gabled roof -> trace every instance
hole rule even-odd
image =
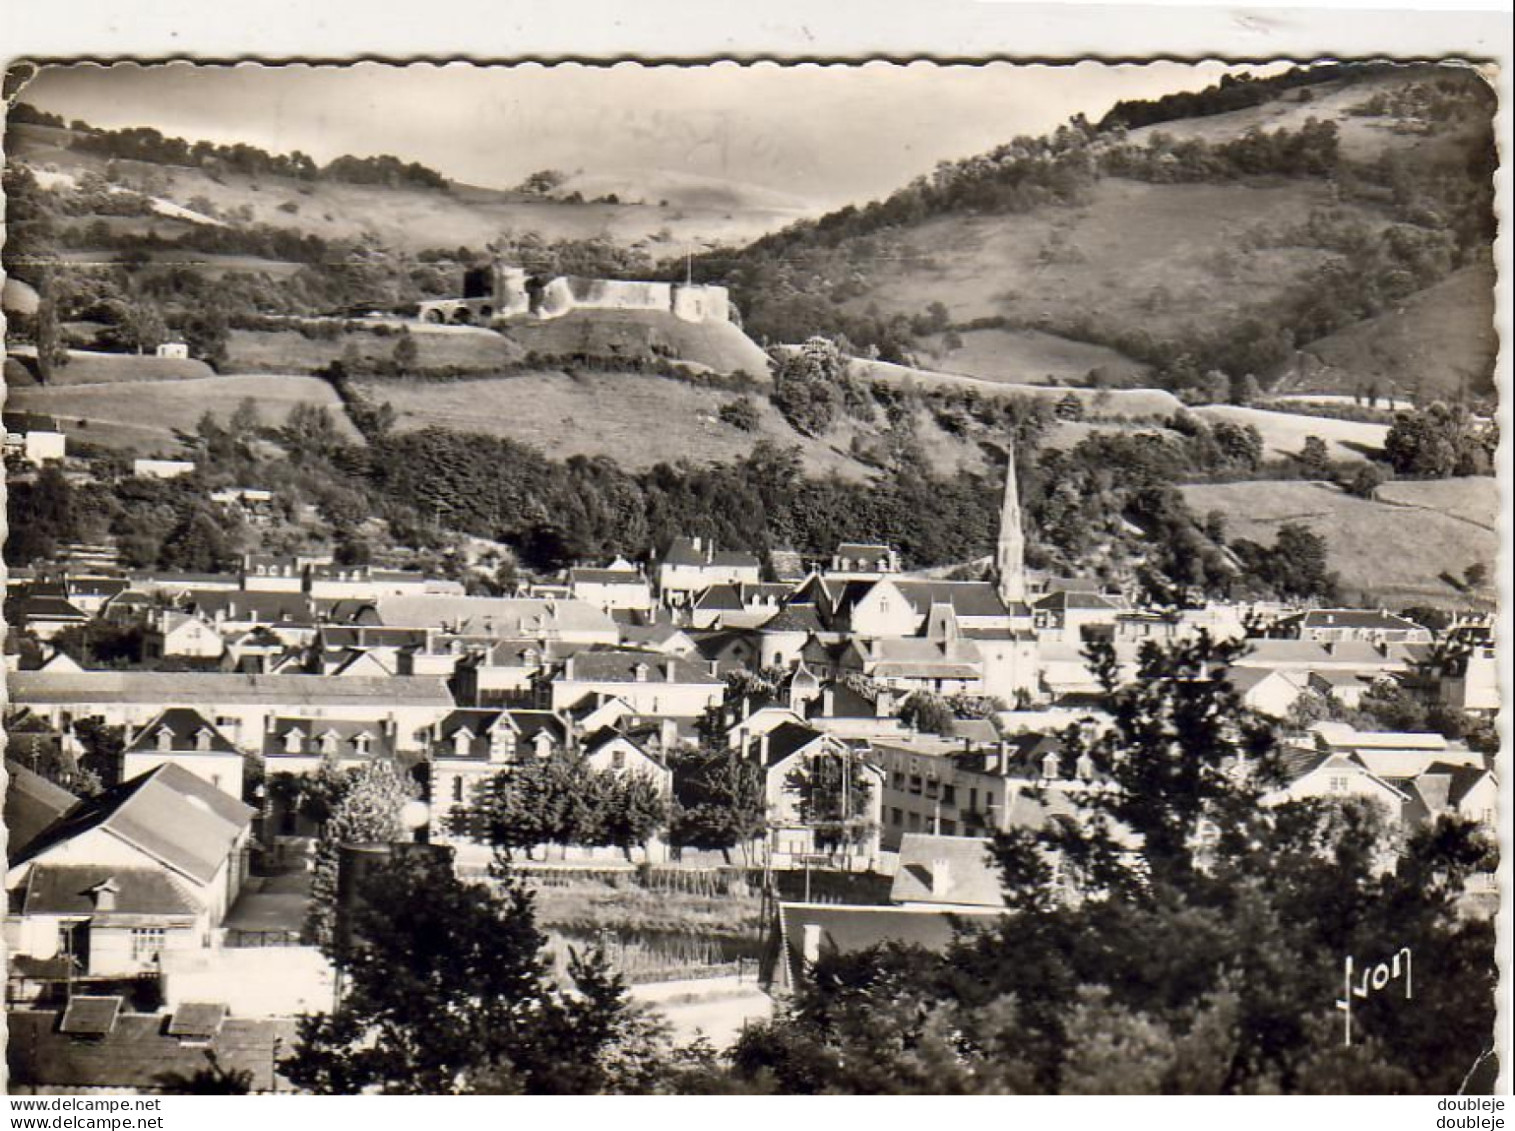
[[[573,672],[570,678],[561,667],[553,678],[582,682],[637,682],[637,669],[645,667],[645,681],[691,684],[720,685],[723,681],[710,674],[707,667],[680,657],[661,653],[622,649],[607,649],[577,653],[572,659]]]
[[[1430,774],[1445,775],[1449,780],[1447,799],[1448,805],[1459,807],[1470,791],[1486,778],[1493,778],[1493,774],[1485,767],[1438,762],[1427,766],[1417,778]]]
[[[219,614],[228,620],[280,624],[313,625],[316,619],[313,605],[305,594],[293,592],[235,591],[209,590],[205,591],[193,591],[188,600],[189,607],[207,619],[214,620]]]
[[[745,607],[735,586],[728,583],[720,583],[706,588],[695,601],[694,608],[709,611],[742,611]]]
[[[600,729],[582,740],[581,748],[585,756],[591,756],[610,744],[617,741],[625,742],[634,748],[637,752],[660,768],[666,768],[664,761],[647,748],[641,740],[648,735],[645,729],[639,734],[614,726],[608,726]]]
[[[168,1032],[161,1014],[120,1013],[109,1034],[98,1040],[81,1041],[59,1031],[57,1011],[14,1010],[9,1015],[12,1081],[37,1088],[70,1089],[157,1090],[206,1068],[206,1045],[182,1041]],[[259,1019],[228,1017],[208,1044],[222,1070],[250,1072],[254,1091],[272,1091],[278,1050],[295,1047],[297,1023],[292,1019]]]
[[[126,748],[127,753],[160,750],[161,734],[168,733],[172,741],[171,750],[181,752],[191,751],[215,753],[236,756],[241,752],[215,726],[212,722],[193,709],[177,707],[166,709],[140,731]],[[208,735],[208,745],[205,751],[200,751],[199,741],[202,731]]]
[[[1047,594],[1033,603],[1037,610],[1056,611],[1085,610],[1090,611],[1113,611],[1119,608],[1118,604],[1099,593],[1079,590],[1061,590]]]
[[[1424,631],[1422,626],[1408,619],[1381,610],[1349,609],[1312,609],[1284,619],[1280,624],[1287,625],[1296,625],[1304,629],[1349,628],[1363,630],[1394,631]]]
[[[774,633],[801,633],[808,634],[822,631],[823,627],[816,607],[809,603],[792,603],[784,606],[769,620],[759,627],[759,631]]]
[[[201,884],[210,882],[249,823],[255,811],[179,766],[168,762],[81,803],[37,837],[11,866],[40,857],[49,849],[95,829],[103,829],[157,861]]]
[[[380,622],[388,626],[444,628],[460,634],[475,634],[505,638],[523,638],[567,632],[602,632],[614,635],[615,622],[596,606],[574,598],[496,598],[424,594],[380,596],[374,603]]]
[[[943,836],[908,833],[903,836],[899,851],[899,864],[890,893],[892,902],[966,904],[997,908],[1004,907],[1002,883],[989,852],[990,841],[984,838]]]
[[[818,740],[824,739],[828,736],[823,732],[810,727],[790,722],[785,722],[767,732],[767,751],[766,766],[771,768]]]
[[[330,755],[342,759],[364,758],[377,760],[395,757],[394,740],[382,722],[319,717],[283,717],[275,719],[264,732],[262,752],[266,758],[275,761],[284,757],[326,757],[330,746]],[[290,750],[293,744],[298,744],[298,750]]]
[[[583,584],[606,585],[624,585],[644,588],[648,583],[645,577],[635,568],[618,569],[613,568],[576,567],[568,570],[568,580],[570,585]]]
[[[697,549],[692,538],[675,538],[662,559],[662,565],[685,567],[758,568],[760,564],[755,554],[741,550],[724,550],[702,543]]]
[[[89,619],[88,615],[61,597],[43,596],[26,596],[16,602],[13,615],[24,621],[38,621],[43,620],[84,622]]]
[[[23,894],[23,915],[96,915],[95,890],[108,882],[116,894],[111,914],[129,916],[195,917],[198,909],[194,901],[166,870],[154,868],[106,864],[68,865],[43,863],[31,868]]]
[[[922,614],[928,613],[932,604],[949,604],[958,617],[1003,617],[1009,613],[994,584],[986,581],[948,581],[905,579],[892,579],[892,583],[916,611]]]
[[[5,759],[5,768],[8,778],[4,801],[4,821],[8,836],[7,854],[14,859],[23,854],[31,841],[70,810],[80,800],[75,795],[11,759]],[[18,738],[31,736],[11,735],[11,745]]]

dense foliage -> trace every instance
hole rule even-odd
[[[1117,685],[1112,653],[1098,658],[1116,722],[1100,736],[1069,733],[1065,758],[1089,760],[1103,787],[1075,795],[1076,816],[1001,835],[994,845],[1010,913],[997,925],[964,932],[944,956],[896,945],[820,960],[789,1014],[747,1031],[734,1050],[735,1071],[750,1087],[788,1092],[1061,1093],[1454,1092],[1491,1039],[1497,978],[1492,923],[1458,912],[1464,881],[1492,864],[1493,846],[1469,824],[1443,817],[1396,845],[1389,816],[1364,799],[1259,803],[1279,781],[1270,731],[1254,720],[1219,673],[1236,658],[1237,646],[1202,640],[1166,650],[1147,646],[1133,682]],[[1407,947],[1412,951],[1415,993],[1409,1001],[1397,990],[1354,1001],[1354,1045],[1343,1048],[1339,1011],[1343,961],[1386,962]]]

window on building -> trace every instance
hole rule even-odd
[[[1334,776],[1329,779],[1328,787],[1331,792],[1335,793],[1346,792],[1349,786],[1349,781],[1347,777],[1343,776]]]
[[[626,760],[625,750],[617,749],[612,752],[611,762],[613,770],[621,770],[625,768]]]
[[[909,792],[917,795],[921,794],[923,787],[923,783],[920,776],[912,774],[909,779]]]
[[[942,801],[946,804],[952,805],[956,803],[955,785],[951,784],[946,784],[942,786]]]
[[[921,826],[921,815],[917,812],[910,812],[908,816],[908,823],[910,831],[918,831]]]
[[[970,787],[969,792],[969,800],[968,807],[970,811],[978,811],[978,790],[974,787]]]
[[[131,929],[131,948],[132,960],[140,962],[150,961],[158,956],[164,947],[166,933],[164,928],[150,927],[141,927]]]
[[[454,776],[452,780],[452,800],[456,803],[461,803],[464,799],[464,782],[462,776]]]
[[[897,808],[891,808],[891,823],[896,826],[902,825],[903,820],[903,813],[901,809]]]
[[[955,821],[949,820],[943,820],[940,822],[941,830],[941,835],[949,836],[953,836],[957,835],[957,826]]]

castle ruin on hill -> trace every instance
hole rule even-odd
[[[418,320],[437,324],[490,325],[502,319],[518,318],[553,319],[577,310],[649,311],[670,314],[686,322],[730,322],[729,298],[726,287],[702,284],[591,279],[573,276],[531,275],[523,268],[498,262],[465,271],[462,297],[423,301],[419,305]]]

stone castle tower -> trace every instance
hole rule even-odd
[[[1007,465],[1005,491],[1002,507],[1000,528],[996,554],[996,575],[999,596],[1007,607],[1025,603],[1026,597],[1024,539],[1014,454],[1012,450]]]

